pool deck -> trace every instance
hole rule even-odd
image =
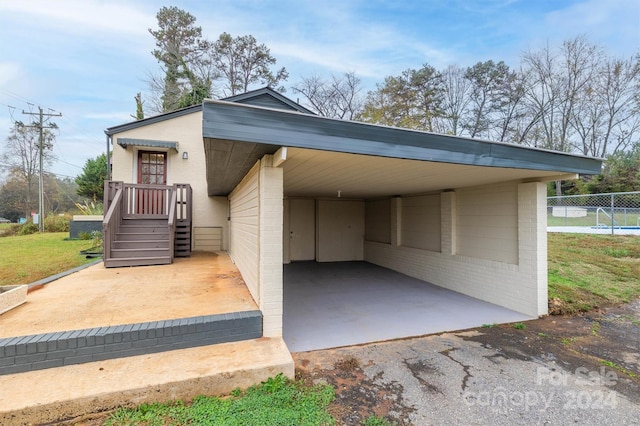
[[[612,235],[612,231],[610,227],[604,228],[606,227],[578,226],[547,226],[547,232],[552,233],[574,233],[587,234],[608,235]],[[640,236],[640,227],[630,227],[626,228],[622,227],[623,228],[614,228],[613,235],[631,235]]]

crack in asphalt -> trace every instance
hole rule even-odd
[[[470,372],[471,366],[464,364],[458,360],[454,359],[449,352],[459,349],[457,348],[453,347],[440,352],[439,353],[447,357],[462,367],[465,374],[462,380],[461,387],[464,392],[468,386],[467,384],[469,379],[474,376]]]
[[[423,387],[430,393],[438,393],[443,394],[442,390],[437,387],[426,380],[420,376],[420,373],[425,372],[437,372],[437,370],[429,365],[425,365],[422,361],[418,359],[416,363],[408,362],[410,360],[404,359],[403,363],[413,376],[420,384]]]

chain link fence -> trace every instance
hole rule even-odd
[[[548,232],[554,232],[592,233],[601,234],[624,235],[640,235],[640,192],[623,192],[615,193],[547,197],[547,214]]]

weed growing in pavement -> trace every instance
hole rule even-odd
[[[602,365],[607,366],[627,375],[632,378],[638,377],[638,375],[611,361],[602,359],[601,358],[600,362]]]

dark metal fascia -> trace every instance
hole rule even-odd
[[[205,101],[203,113],[203,137],[207,138],[275,145],[396,158],[481,166],[530,169],[567,173],[600,174],[602,160],[598,159],[501,143],[431,133],[307,115],[299,113],[218,101]]]

